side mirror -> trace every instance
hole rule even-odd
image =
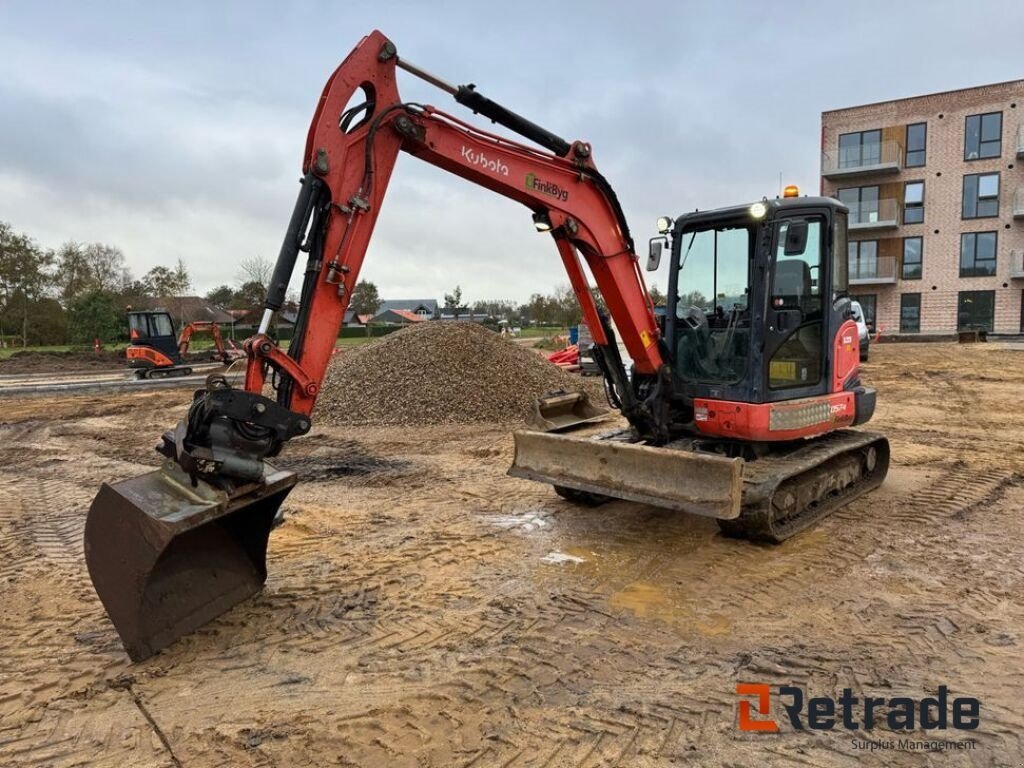
[[[654,237],[649,242],[649,252],[646,267],[646,271],[656,271],[659,267],[662,254],[668,242],[666,237]]]
[[[804,254],[806,250],[808,235],[808,223],[805,221],[790,221],[787,226],[784,249],[784,255],[789,256],[796,256]]]

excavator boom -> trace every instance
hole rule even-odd
[[[277,510],[298,478],[267,463],[287,440],[309,432],[311,414],[400,150],[529,207],[537,230],[551,233],[596,344],[595,352],[626,414],[640,431],[651,431],[656,421],[633,393],[609,319],[598,312],[582,263],[590,269],[637,371],[653,377],[662,367],[659,331],[623,213],[612,189],[596,167],[589,144],[566,141],[483,96],[472,86],[452,86],[400,58],[393,43],[376,30],[362,40],[330,77],[319,100],[307,138],[300,192],[271,279],[259,332],[243,345],[248,358],[244,391],[231,388],[222,376],[211,376],[176,429],[165,434],[158,450],[167,458],[162,468],[140,477],[103,485],[89,512],[85,541],[86,560],[94,584],[132,659],[141,660],[259,590],[266,576],[265,551]],[[399,67],[439,87],[467,107],[540,145],[536,148],[475,127],[432,106],[403,102],[395,84]],[[266,334],[274,313],[280,310],[300,253],[308,253],[294,337],[286,353]],[[271,370],[277,387],[273,399],[264,395]],[[565,428],[567,405],[559,400],[558,426]],[[581,403],[575,410],[593,419],[594,412]]]

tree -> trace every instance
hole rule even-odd
[[[235,295],[235,291],[226,285],[221,285],[207,293],[205,297],[210,303],[218,307],[225,308],[232,305]]]
[[[527,306],[529,319],[535,323],[543,325],[548,325],[555,322],[555,308],[553,300],[551,298],[539,293],[531,294],[530,300]]]
[[[184,295],[188,293],[192,283],[189,271],[183,260],[179,257],[173,272],[173,281],[174,295]]]
[[[355,287],[352,294],[349,306],[357,315],[376,315],[382,302],[380,298],[377,286],[373,283],[362,279]]]
[[[171,288],[175,283],[174,273],[168,268],[162,265],[158,265],[149,270],[143,277],[141,283],[146,296],[158,297],[173,296],[176,292]]]
[[[22,345],[27,346],[62,344],[66,342],[67,314],[56,299],[44,296],[40,298],[28,298],[20,290],[14,294],[0,313],[0,336],[10,336],[12,332],[20,334]]]
[[[708,299],[698,290],[686,293],[679,297],[678,306],[680,307],[695,306],[704,309],[710,309]]]
[[[243,284],[250,283],[256,283],[260,285],[265,294],[270,282],[274,267],[274,263],[258,255],[242,261],[240,265],[240,275],[239,282]]]
[[[145,295],[155,297],[181,296],[187,293],[191,285],[191,279],[187,268],[183,261],[179,258],[176,265],[173,269],[160,265],[154,267],[146,273],[141,282]]]
[[[567,327],[579,324],[581,316],[580,306],[574,291],[570,286],[565,285],[556,288],[553,300],[557,322],[563,327]]]
[[[457,320],[460,314],[460,310],[462,306],[462,293],[461,288],[458,284],[451,294],[445,294],[444,299],[444,308]]]
[[[119,292],[132,282],[130,274],[125,266],[124,254],[118,248],[101,243],[82,244],[70,240],[62,245],[57,254],[56,282],[62,301],[67,305],[73,303],[78,297],[97,291],[112,293]]]
[[[235,293],[231,306],[234,309],[243,309],[250,310],[259,308],[263,306],[266,296],[266,287],[257,281],[249,281],[242,284]]]
[[[115,293],[123,286],[126,271],[124,253],[116,247],[97,242],[86,245],[84,251],[86,262],[91,272],[94,290],[110,293]]]
[[[655,306],[662,306],[666,304],[666,296],[660,290],[657,285],[653,284],[649,288],[649,294],[654,305]]]
[[[69,308],[70,330],[70,339],[73,343],[90,344],[97,338],[106,343],[120,341],[125,335],[125,315],[117,300],[109,291],[95,290],[76,299]]]
[[[84,251],[84,246],[73,241],[68,241],[61,246],[57,253],[57,270],[55,279],[60,297],[66,305],[89,290],[92,282],[91,271],[88,265]]]
[[[3,317],[3,328],[17,327],[21,333],[23,346],[28,343],[31,307],[43,298],[51,282],[50,270],[55,260],[52,252],[41,250],[28,235],[15,232],[9,224],[0,221],[0,313]]]

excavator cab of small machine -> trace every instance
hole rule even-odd
[[[181,364],[182,360],[178,352],[178,342],[173,321],[169,313],[161,310],[155,311],[128,311],[129,336],[130,342],[125,354],[130,368],[145,371],[162,368],[169,368]]]

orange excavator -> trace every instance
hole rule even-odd
[[[260,590],[266,578],[266,549],[276,513],[298,478],[271,463],[289,440],[309,433],[313,408],[400,151],[528,207],[537,230],[550,234],[580,303],[611,402],[628,421],[628,429],[594,437],[526,430],[515,432],[515,458],[509,474],[548,483],[565,499],[589,505],[619,498],[717,518],[726,534],[779,543],[882,482],[889,464],[889,445],[882,435],[849,429],[872,418],[876,393],[859,381],[858,336],[847,291],[847,208],[837,200],[791,193],[777,199],[663,218],[647,249],[647,267],[656,269],[666,252],[670,261],[667,312],[656,317],[625,217],[612,187],[597,168],[590,144],[565,140],[487,98],[470,85],[454,86],[400,57],[394,43],[377,31],[364,38],[330,77],[317,106],[306,141],[301,187],[273,274],[259,331],[243,345],[248,356],[245,387],[233,389],[221,376],[211,375],[176,428],[162,436],[163,467],[147,474],[102,486],[88,513],[84,550],[94,585],[132,660],[143,659]],[[395,83],[400,69],[450,93],[457,103],[532,142],[528,145],[482,129],[430,105],[403,101]],[[302,252],[307,255],[293,342],[285,352],[266,334]],[[589,289],[584,261],[604,300],[608,313],[599,310]],[[564,417],[568,402],[562,392],[554,405]],[[620,354],[616,328],[632,365]]]
[[[127,365],[136,372],[136,378],[147,379],[165,378],[190,375],[194,369],[185,362],[193,335],[197,333],[209,333],[213,340],[215,349],[210,359],[227,364],[244,357],[244,352],[236,348],[230,340],[225,343],[217,323],[210,321],[193,321],[183,328],[179,337],[175,335],[173,320],[168,312],[162,310],[140,311],[128,310],[130,343],[126,350]]]

